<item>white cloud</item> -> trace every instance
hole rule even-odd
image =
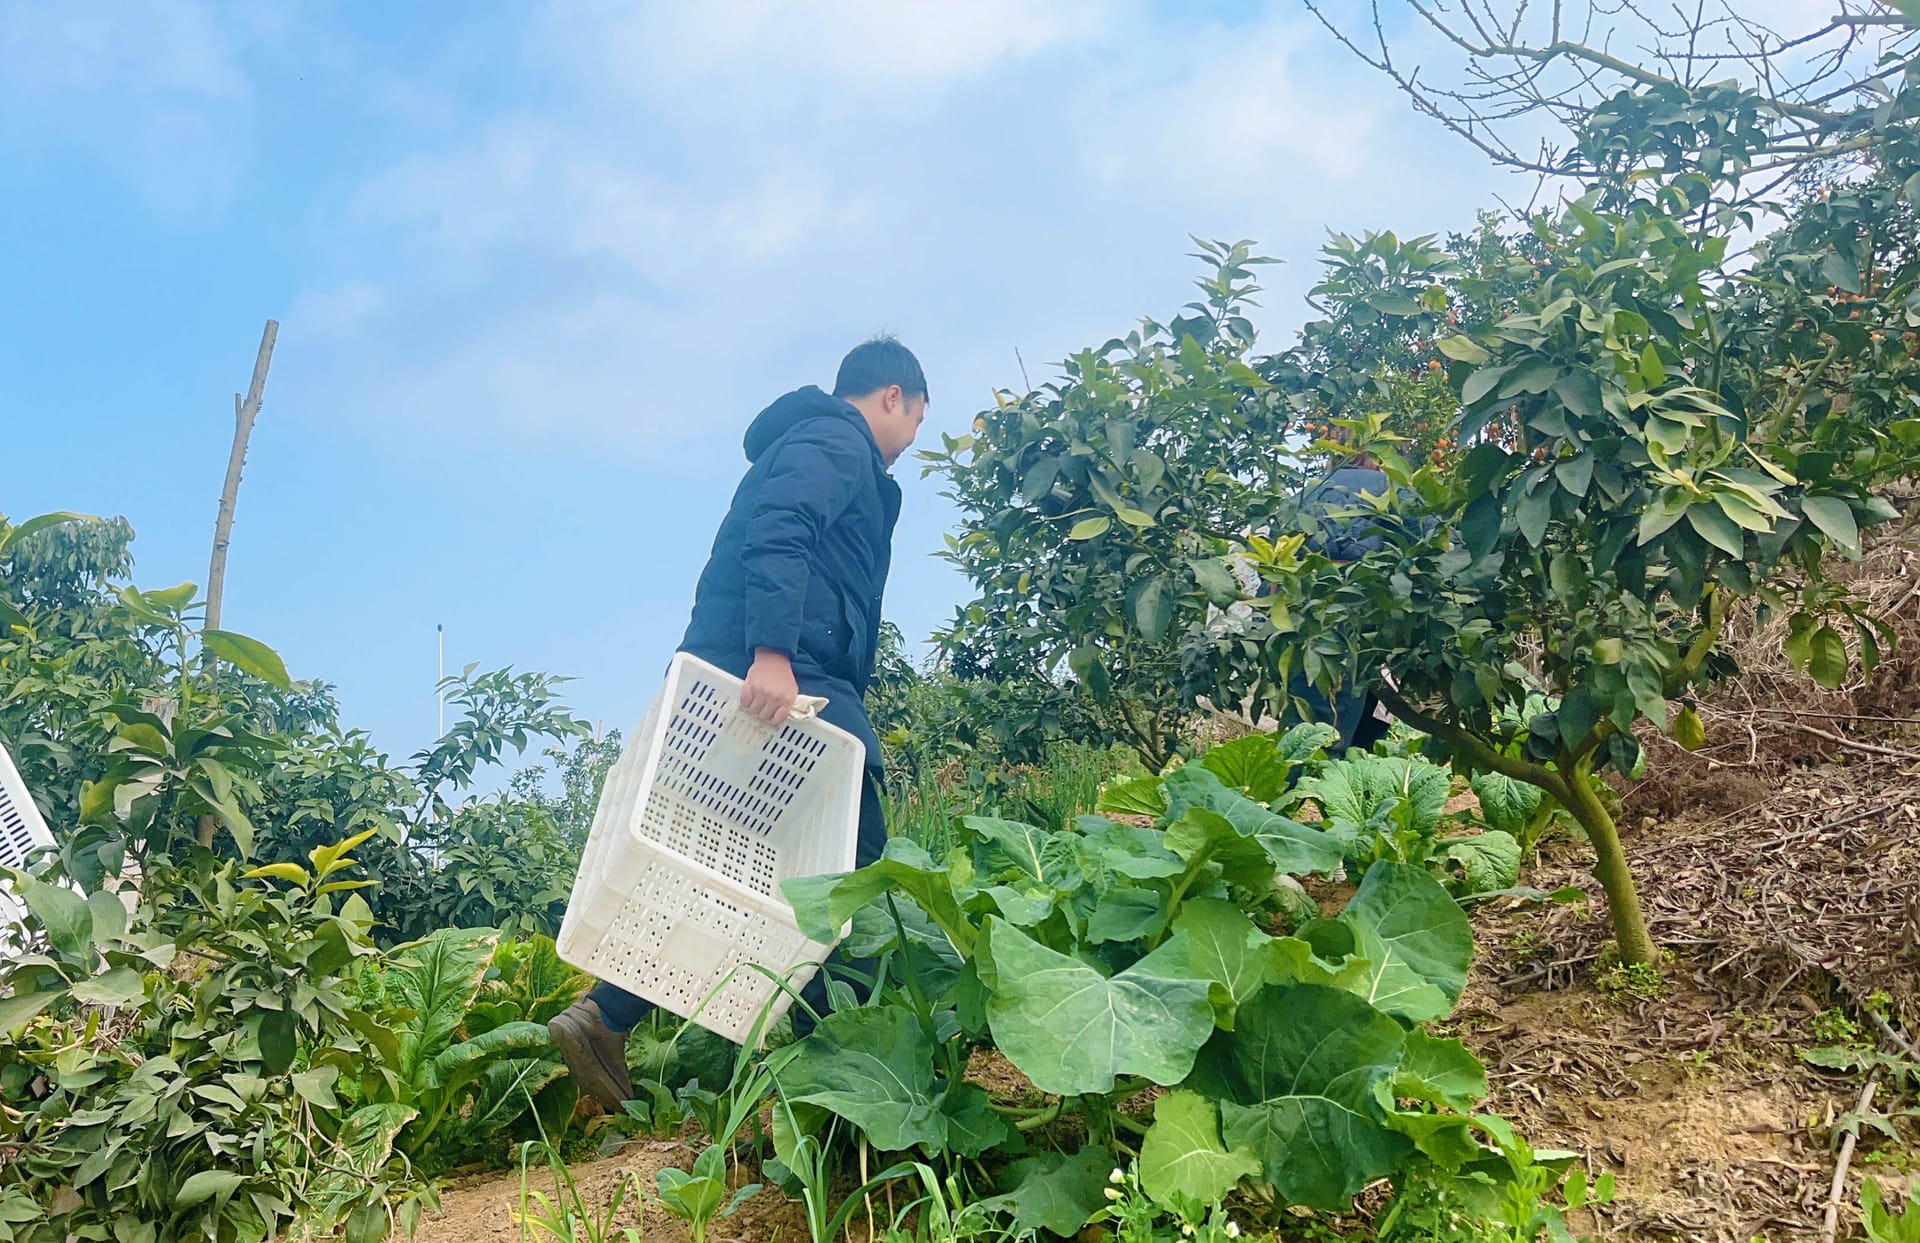
[[[1088,171],[1106,183],[1197,190],[1203,197],[1268,197],[1281,185],[1298,191],[1306,179],[1351,178],[1372,162],[1371,136],[1376,108],[1359,103],[1352,93],[1323,90],[1326,73],[1310,74],[1306,63],[1326,56],[1310,27],[1299,21],[1269,19],[1241,27],[1205,26],[1167,33],[1151,42],[1152,54],[1139,56],[1084,85],[1072,104],[1080,157]]]
[[[673,97],[683,85],[724,80],[759,85],[755,98],[787,94],[791,106],[806,110],[842,93],[885,95],[910,105],[915,92],[933,92],[1015,61],[1097,34],[1120,6],[1085,0],[753,0],[707,5],[658,2],[635,6],[587,0],[555,0],[546,23],[554,43],[566,54],[596,64],[614,80],[652,98]],[[685,102],[703,108],[725,100],[697,98]]]
[[[285,320],[291,332],[302,337],[335,341],[356,336],[386,305],[386,294],[383,288],[366,280],[354,279],[326,289],[311,289],[301,293],[286,313]]]
[[[193,0],[127,0],[107,6],[19,0],[0,9],[0,92],[25,97],[45,97],[73,93],[172,94],[205,99],[239,99],[249,90],[228,37],[206,6]]]

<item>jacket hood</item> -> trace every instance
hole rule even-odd
[[[783,395],[765,409],[750,423],[744,438],[745,453],[749,462],[754,462],[785,434],[803,422],[817,418],[838,418],[852,422],[868,441],[872,442],[872,434],[860,412],[849,404],[825,393],[816,386],[808,386]]]

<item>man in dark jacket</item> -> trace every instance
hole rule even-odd
[[[928,389],[920,363],[899,341],[883,336],[855,348],[842,362],[832,396],[808,386],[779,398],[750,424],[744,440],[749,463],[696,588],[692,619],[679,648],[744,679],[742,708],[771,725],[785,720],[801,694],[827,698],[821,717],[863,741],[867,755],[858,833],[857,866],[878,860],[888,838],[882,803],[882,752],[863,704],[876,653],[881,604],[902,493],[888,471],[913,442],[926,412]],[[633,1095],[625,1058],[626,1034],[654,1008],[649,1003],[604,982],[549,1025],[571,1073],[584,1089],[615,1111]],[[803,1000],[823,1014],[827,1008],[827,974],[823,969],[802,992]],[[795,1026],[804,1033],[812,1024],[805,1006],[794,1007]]]
[[[1299,507],[1302,526],[1308,535],[1308,547],[1337,563],[1351,562],[1385,547],[1385,533],[1366,498],[1387,496],[1391,480],[1364,451],[1353,456],[1303,491]],[[1297,670],[1290,680],[1290,693],[1310,706],[1313,719],[1337,728],[1341,739],[1329,750],[1338,755],[1352,748],[1367,752],[1387,731],[1388,723],[1380,714],[1378,700],[1364,685],[1337,687],[1331,702]],[[1299,724],[1298,714],[1290,711],[1282,715],[1282,725]]]

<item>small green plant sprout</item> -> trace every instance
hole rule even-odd
[[[669,1166],[656,1173],[657,1200],[669,1213],[688,1223],[694,1243],[706,1243],[708,1230],[712,1222],[732,1215],[742,1203],[760,1190],[760,1184],[749,1184],[728,1195],[726,1179],[726,1147],[714,1143],[696,1157],[691,1174]]]
[[[541,1239],[554,1243],[640,1243],[642,1236],[639,1228],[615,1225],[627,1203],[645,1204],[636,1181],[631,1176],[622,1179],[609,1191],[605,1204],[590,1205],[555,1148],[543,1140],[522,1145],[520,1172],[521,1186],[520,1203],[513,1215],[520,1227],[520,1240]],[[536,1150],[545,1156],[554,1180],[553,1195],[528,1188],[529,1161]]]
[[[1616,962],[1600,973],[1597,982],[1602,990],[1618,1003],[1630,999],[1646,1001],[1658,1000],[1666,995],[1666,984],[1657,967],[1648,963],[1622,963]]]
[[[1838,1007],[1832,1007],[1813,1017],[1810,1026],[1810,1034],[1815,1044],[1821,1046],[1848,1046],[1860,1043],[1862,1033],[1860,1025]]]
[[[1108,1205],[1093,1217],[1091,1224],[1111,1223],[1116,1243],[1165,1243],[1170,1239],[1200,1243],[1223,1243],[1241,1238],[1241,1230],[1217,1201],[1204,1207],[1189,1199],[1176,1196],[1171,1204],[1164,1195],[1158,1199],[1149,1194],[1137,1169],[1114,1168],[1103,1193]]]

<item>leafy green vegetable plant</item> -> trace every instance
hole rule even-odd
[[[894,934],[871,945],[888,953],[891,984],[862,1009],[830,1014],[813,1034],[768,1063],[785,1104],[790,1148],[825,1132],[834,1118],[853,1125],[875,1148],[953,1161],[1004,1147],[1071,1112],[1088,1137],[1078,1154],[1040,1153],[1009,1165],[988,1204],[1021,1228],[1072,1233],[1103,1207],[1104,1180],[1121,1152],[1139,1153],[1145,1187],[1181,1204],[1224,1198],[1242,1180],[1271,1187],[1281,1203],[1337,1208],[1369,1182],[1423,1161],[1455,1166],[1484,1156],[1466,1113],[1486,1087],[1478,1065],[1458,1042],[1432,1039],[1411,1024],[1447,1015],[1462,991],[1473,942],[1463,914],[1425,868],[1386,859],[1372,863],[1345,911],[1276,937],[1255,923],[1284,875],[1337,874],[1346,857],[1340,837],[1286,817],[1228,785],[1204,763],[1188,763],[1159,780],[1157,823],[1143,829],[1092,816],[1057,830],[974,816],[962,820],[956,846],[943,861],[897,839],[878,863],[846,876],[790,881],[785,889],[805,929],[823,937],[880,907]],[[964,1077],[966,1043],[989,1038],[1047,1101],[1034,1108],[995,1105]],[[1149,1125],[1120,1110],[1121,1103],[1151,1087],[1166,1088]]]

